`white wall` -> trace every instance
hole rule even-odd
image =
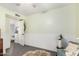
[[[76,37],[79,38],[79,4],[76,4],[76,17],[77,15],[76,22]]]
[[[52,51],[56,51],[57,41],[58,35],[62,33],[65,39],[69,41],[70,40],[74,40],[75,36],[75,21],[76,17],[75,12],[75,5],[71,5],[69,6],[68,6],[61,8],[56,9],[48,11],[49,12],[43,13],[35,14],[31,16],[28,16],[26,21],[27,29],[25,37],[25,44],[33,46],[42,48],[47,49]]]

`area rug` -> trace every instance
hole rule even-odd
[[[29,51],[22,55],[25,56],[51,56],[50,52],[48,52],[44,50],[36,50],[32,51]]]

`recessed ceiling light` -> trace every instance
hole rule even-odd
[[[20,3],[16,3],[16,6],[20,6],[21,4]]]
[[[34,8],[38,7],[34,4],[32,4],[32,7]]]

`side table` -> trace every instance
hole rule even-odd
[[[64,48],[58,48],[57,46],[57,56],[65,56],[65,53]]]

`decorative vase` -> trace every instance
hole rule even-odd
[[[58,48],[62,48],[62,39],[63,39],[62,35],[60,35],[58,41],[57,49]]]

